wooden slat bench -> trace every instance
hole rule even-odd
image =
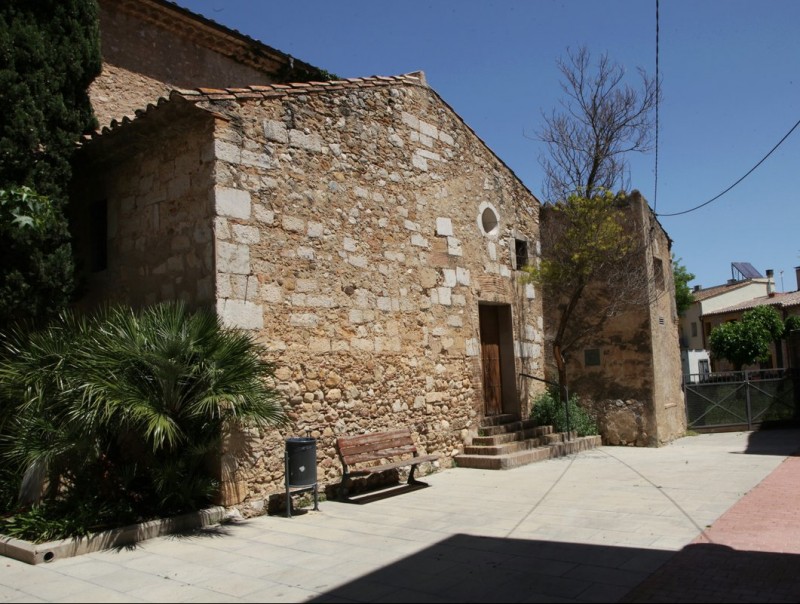
[[[437,460],[440,456],[436,454],[426,455],[419,455],[408,428],[389,431],[352,436],[338,437],[337,442],[337,450],[343,466],[343,474],[339,492],[340,498],[346,497],[347,483],[350,477],[368,475],[411,465],[407,484],[420,483],[413,477],[418,464]]]

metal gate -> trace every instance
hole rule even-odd
[[[791,422],[799,419],[798,406],[795,396],[795,381],[787,370],[762,370],[722,373],[693,374],[684,376],[684,386],[688,428],[697,431],[709,431],[729,429],[752,429],[766,422]]]

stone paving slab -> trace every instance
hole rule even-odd
[[[158,538],[136,545],[35,566],[0,558],[0,602],[38,601],[205,602],[409,602],[573,602],[618,601],[659,572],[659,568],[716,524],[724,513],[768,476],[800,445],[800,431],[775,431],[766,437],[744,432],[687,437],[659,449],[606,447],[503,472],[455,468],[425,477],[430,487],[362,504],[323,501],[319,512],[307,511],[290,519],[280,516],[262,517],[176,536]]]
[[[685,547],[671,558],[666,564],[627,595],[624,602],[800,602],[800,455],[787,458],[769,475]]]

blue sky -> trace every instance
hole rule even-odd
[[[569,48],[584,45],[594,54],[606,52],[635,78],[637,65],[655,74],[656,0],[582,0],[490,1],[464,0],[342,1],[178,0],[178,4],[342,77],[393,75],[423,69],[430,84],[538,197],[542,192],[541,144],[532,138],[542,122],[541,113],[555,107],[562,96],[556,62]],[[660,214],[684,211],[712,198],[747,173],[800,119],[800,4],[795,0],[660,0],[660,66],[663,100],[660,110],[657,196],[654,192],[655,153],[631,158],[631,186],[640,190]],[[673,240],[673,252],[696,278],[692,283],[710,287],[731,278],[730,262],[748,261],[763,273],[773,268],[778,291],[798,290],[794,267],[800,266],[800,127],[751,175],[722,198],[695,212],[659,219]]]

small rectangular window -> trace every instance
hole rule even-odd
[[[691,325],[691,336],[693,337],[697,337],[698,333],[697,324],[696,322],[692,322]]]
[[[528,265],[528,242],[524,240],[516,239],[515,241],[516,269],[519,270]]]
[[[107,269],[107,251],[108,227],[107,204],[106,199],[92,203],[90,207],[90,235],[91,255],[90,262],[91,270],[95,272],[103,271]]]
[[[654,272],[655,284],[658,291],[665,291],[665,282],[663,262],[660,258],[654,258]]]
[[[584,353],[585,357],[585,367],[594,366],[598,366],[601,364],[600,359],[600,349],[586,349]]]

